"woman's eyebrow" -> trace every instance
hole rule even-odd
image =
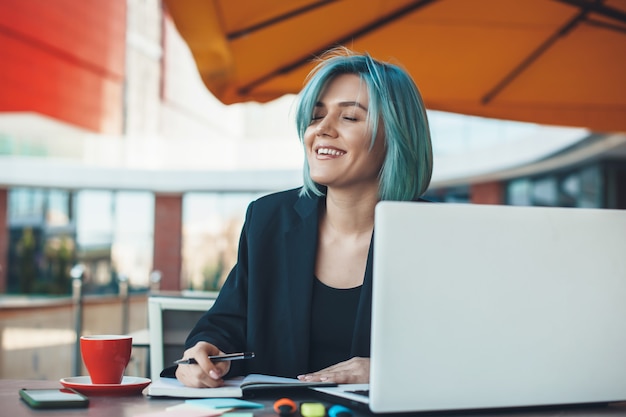
[[[347,101],[338,103],[339,108],[340,107],[357,107],[367,112],[368,108],[364,106],[360,103],[357,101]],[[326,107],[326,105],[322,102],[317,101],[319,102],[316,102],[315,107]]]

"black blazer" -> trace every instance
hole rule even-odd
[[[310,340],[311,303],[318,234],[319,205],[325,203],[323,198],[299,197],[299,188],[262,197],[249,205],[240,239],[237,263],[230,273],[213,307],[202,316],[190,333],[186,341],[186,349],[201,341],[207,341],[217,346],[224,352],[253,351],[256,355],[254,359],[232,362],[229,376],[257,373],[290,377],[318,370],[310,368],[308,363]],[[370,357],[371,294],[372,274],[372,244],[370,247],[365,275],[359,303],[350,356]],[[162,375],[172,376],[175,369],[169,368]]]

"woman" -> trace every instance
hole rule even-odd
[[[408,74],[397,66],[375,60],[368,55],[358,55],[340,47],[323,56],[298,98],[296,114],[297,131],[305,152],[304,187],[265,196],[249,204],[240,240],[238,258],[214,305],[198,322],[187,338],[184,358],[195,358],[199,365],[178,365],[175,376],[186,385],[196,387],[215,387],[223,384],[223,377],[254,373],[294,377],[308,381],[331,381],[337,383],[361,383],[369,381],[370,323],[371,314],[372,244],[375,205],[381,200],[418,200],[428,187],[432,170],[432,151],[426,112],[418,90]],[[252,360],[212,363],[207,356],[239,351],[253,351],[257,355]]]

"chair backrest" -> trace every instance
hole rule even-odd
[[[202,314],[212,307],[215,300],[215,294],[205,294],[201,296],[180,295],[174,296],[151,295],[148,300],[148,313],[150,356],[150,379],[156,379],[165,367],[170,365],[173,361],[182,357],[185,339]]]

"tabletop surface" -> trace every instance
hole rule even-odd
[[[28,407],[19,397],[18,390],[22,388],[62,388],[61,384],[57,381],[21,380],[0,380],[0,415],[15,417],[34,416],[38,417],[47,416],[131,417],[163,411],[167,408],[184,402],[184,399],[164,398],[151,398],[140,394],[128,396],[89,396],[90,402],[89,408],[83,409],[35,410]],[[585,417],[626,416],[626,401],[605,406],[588,407],[555,408],[539,410],[532,410],[492,411],[486,412],[444,413],[448,416],[530,417]],[[273,402],[282,397],[291,397],[299,404],[303,402],[322,402],[327,408],[332,404],[310,393],[301,391],[295,392],[290,391],[281,393],[267,393],[251,400],[266,405],[263,409],[254,410],[254,417],[278,417],[272,407]],[[354,409],[355,416],[362,417],[369,414]],[[301,417],[299,411],[292,417]],[[414,417],[426,414],[415,413]],[[171,412],[172,417],[176,416],[176,412]],[[398,417],[399,413],[391,416]]]

